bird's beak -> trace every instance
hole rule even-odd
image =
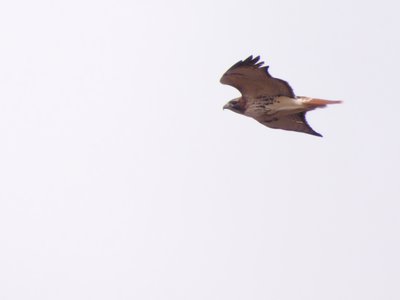
[[[223,107],[223,111],[225,109],[228,109],[230,106],[228,102],[227,105],[226,103]]]

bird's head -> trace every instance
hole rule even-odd
[[[237,113],[242,114],[244,113],[244,109],[240,100],[241,100],[241,97],[237,98],[236,98],[230,101],[223,106],[223,109],[228,109]]]

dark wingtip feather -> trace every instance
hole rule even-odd
[[[263,68],[266,73],[269,74],[268,70],[269,68],[269,66],[264,66]]]
[[[253,55],[251,55],[244,60],[242,60],[234,64],[229,70],[231,70],[238,67],[245,67],[243,66],[259,68],[265,63],[262,61],[259,62],[260,58],[260,56],[257,56],[253,58]]]
[[[243,62],[247,63],[252,61],[253,60],[253,56],[251,54],[250,56],[243,61]]]
[[[301,112],[303,113],[299,113],[300,117],[306,126],[308,127],[309,131],[305,133],[309,133],[308,134],[320,137],[323,137],[323,135],[315,131],[309,124],[306,118],[306,113],[308,112]]]
[[[258,56],[255,57],[252,61],[253,65],[254,64],[258,62],[260,58],[259,54]]]
[[[319,133],[314,131],[312,134],[312,135],[317,136],[322,138],[323,136],[323,135]]]
[[[323,135],[317,132],[310,126],[305,118],[305,113],[304,116],[304,121],[307,126],[308,127],[310,131],[309,134],[320,137],[323,137]]]

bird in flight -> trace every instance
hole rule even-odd
[[[220,81],[223,84],[231,85],[239,90],[242,96],[229,101],[223,108],[253,118],[262,124],[268,127],[278,129],[301,132],[322,137],[322,135],[311,128],[306,119],[306,113],[317,108],[322,108],[327,105],[341,103],[341,101],[326,100],[301,96],[296,96],[289,84],[285,81],[271,76],[268,71],[269,66],[263,66],[264,62],[259,62],[260,56],[255,57],[251,56],[246,59],[235,64],[225,72]]]

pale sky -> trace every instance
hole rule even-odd
[[[81,1],[3,1],[0,5],[0,300],[49,299],[231,300],[254,299],[297,300],[400,300],[400,158],[399,119],[400,101],[398,97],[400,60],[399,7],[396,1],[146,1]],[[240,95],[236,89],[218,83],[221,76],[232,64],[252,54],[259,55],[270,67],[270,74],[289,81],[296,94],[343,101],[345,103],[307,114],[310,123],[324,138],[267,128],[250,119],[221,109],[224,103]]]

